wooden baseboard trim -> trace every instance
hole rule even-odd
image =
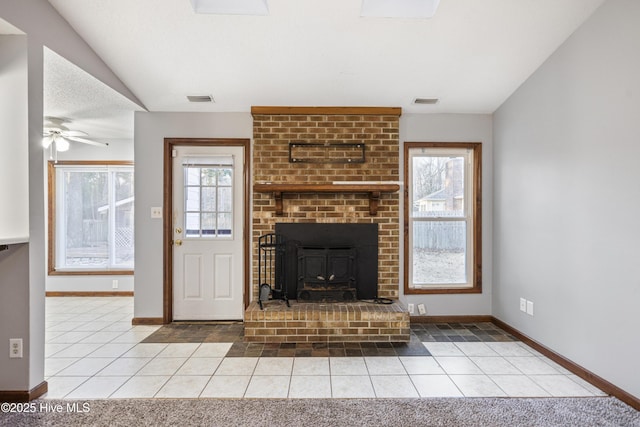
[[[45,295],[48,297],[130,297],[134,296],[134,291],[47,291]]]
[[[639,411],[640,409],[640,399],[634,396],[597,375],[539,343],[506,323],[497,318],[493,317],[492,322],[497,326],[509,333],[547,357],[573,373],[606,393],[615,397]]]
[[[165,320],[161,317],[134,317],[132,320],[132,325],[163,325]]]
[[[493,317],[489,315],[453,315],[449,316],[410,316],[410,323],[471,323],[488,322],[492,322]]]
[[[31,390],[19,391],[0,391],[0,402],[28,402],[34,400],[47,393],[48,389],[48,383],[44,381],[38,385]]]

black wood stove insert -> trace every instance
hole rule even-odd
[[[286,287],[289,299],[296,299],[300,302],[309,301],[353,301],[359,299],[377,299],[378,257],[378,224],[339,224],[317,223],[277,223],[275,229],[276,234],[283,236],[285,241],[284,270]]]

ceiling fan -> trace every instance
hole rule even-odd
[[[104,147],[108,146],[108,143],[87,139],[88,133],[81,131],[69,129],[66,125],[72,121],[66,118],[50,117],[50,116],[45,118],[45,124],[43,132],[43,137],[42,144],[45,149],[55,150],[55,152],[63,152],[69,150],[70,146],[70,141],[78,142],[91,145]]]

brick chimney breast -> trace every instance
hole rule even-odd
[[[252,107],[253,123],[253,158],[254,184],[331,184],[337,181],[354,181],[399,182],[399,108],[355,107]],[[258,276],[258,238],[262,235],[274,232],[276,222],[377,223],[379,236],[378,297],[397,298],[400,284],[399,272],[400,230],[400,196],[398,192],[381,193],[376,216],[370,215],[370,202],[368,194],[354,193],[288,193],[283,195],[281,216],[276,215],[276,201],[271,193],[253,191],[253,225],[252,248],[254,283]],[[290,162],[289,143],[330,143],[332,152],[328,157],[333,158],[340,149],[333,144],[351,144],[345,151],[354,156],[353,144],[362,143],[365,147],[365,161],[361,163],[323,161],[321,149],[313,149],[312,158],[317,161],[306,163]],[[259,284],[253,283],[254,300],[258,294]]]

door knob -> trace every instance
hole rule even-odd
[[[182,240],[178,239],[176,240],[174,240],[174,244],[177,246],[181,246],[182,244]]]
[[[182,233],[183,230],[181,230],[183,229],[179,227],[175,229],[175,232],[178,234]]]

